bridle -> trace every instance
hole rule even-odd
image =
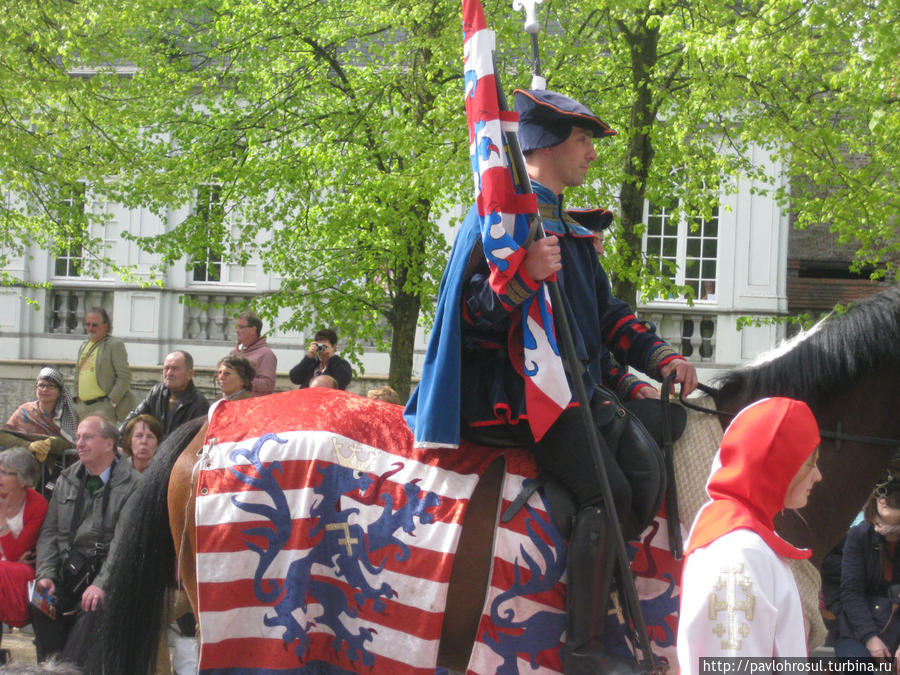
[[[835,440],[834,446],[835,450],[839,452],[843,441],[856,442],[864,444],[884,446],[900,448],[900,439],[895,439],[882,437],[844,433],[842,429],[842,422],[838,419],[835,431],[819,430],[821,437]]]
[[[835,451],[840,452],[844,442],[858,443],[872,445],[892,447],[900,450],[900,439],[849,433],[843,431],[842,421],[838,420],[834,431],[819,428],[819,433],[822,438],[833,440]],[[691,403],[681,396],[679,400],[686,408],[707,414],[719,415],[729,420],[734,418],[737,413],[707,408]],[[716,390],[699,382],[698,389],[709,395],[715,400]]]

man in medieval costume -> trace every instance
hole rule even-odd
[[[609,555],[609,525],[602,497],[601,480],[576,403],[569,403],[545,433],[534,433],[536,412],[526,407],[526,373],[540,366],[523,358],[521,305],[538,292],[542,281],[556,275],[564,306],[553,308],[554,313],[566,312],[576,351],[569,356],[584,365],[583,380],[589,397],[600,383],[594,380],[609,369],[600,364],[611,352],[615,359],[660,380],[672,373],[686,395],[697,386],[695,367],[655,334],[653,327],[639,320],[627,303],[613,297],[609,281],[593,245],[594,234],[563,210],[563,190],[583,184],[590,164],[597,158],[593,142],[617,133],[582,104],[560,94],[545,90],[515,91],[515,108],[519,115],[519,140],[547,236],[532,241],[514,277],[501,296],[492,288],[481,236],[481,220],[474,206],[461,226],[441,285],[435,324],[422,372],[422,378],[405,411],[419,447],[456,447],[461,437],[488,445],[517,445],[531,449],[540,468],[562,482],[574,496],[578,509],[568,549],[567,633],[563,658],[565,673],[634,672],[635,666],[608,655],[602,640],[614,562]],[[601,451],[616,508],[626,539],[639,535],[631,514],[632,489],[617,457],[600,438]],[[659,395],[652,387],[628,385],[633,398]]]

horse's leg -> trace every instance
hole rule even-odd
[[[503,478],[505,462],[500,458],[493,462],[482,475],[470,499],[454,561],[462,564],[454,564],[450,577],[438,655],[438,664],[452,670],[465,672],[467,667],[483,608],[491,566],[492,546],[498,510],[500,486]]]
[[[178,458],[170,476],[167,499],[170,525],[177,558],[179,577],[187,595],[195,616],[198,616],[195,555],[196,551],[196,536],[192,478],[192,473],[198,458],[198,452],[202,448],[206,430],[205,424],[198,434],[184,450]]]

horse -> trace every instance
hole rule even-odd
[[[765,396],[787,396],[808,402],[823,432],[819,463],[824,477],[803,510],[779,515],[777,528],[791,543],[812,549],[816,567],[840,539],[900,445],[900,418],[893,410],[900,395],[900,288],[892,287],[852,305],[845,313],[832,315],[752,365],[731,371],[717,380],[711,396],[725,426],[729,415]],[[198,454],[218,440],[204,436],[205,420],[200,418],[179,429],[164,442],[127,509],[110,556],[111,571],[97,669],[107,673],[149,673],[157,652],[157,636],[165,620],[165,590],[176,584],[176,568],[196,612],[198,605],[195,513]],[[505,635],[487,633],[479,628],[485,602],[504,463],[522,462],[521,457],[492,449],[470,447],[465,449],[480,477],[471,493],[454,560],[466,562],[454,565],[447,578],[446,602],[437,629],[436,664],[441,668],[465,672],[476,641],[498,646]],[[233,419],[253,418],[255,429],[274,424],[269,404],[279,395],[320,415],[343,396],[353,412],[338,421],[340,432],[370,438],[373,448],[389,442],[411,443],[397,407],[379,402],[356,402],[349,393],[303,390],[235,403]],[[387,540],[397,548],[409,547],[392,533],[429,522],[439,502],[417,487],[415,478],[381,499],[381,506],[393,519]],[[390,589],[370,585],[366,578],[350,583],[350,573],[367,576],[385,567],[387,555],[369,562],[367,569],[346,567],[346,559],[333,553],[351,587],[365,591],[365,597],[354,597],[357,607],[348,607],[348,594],[340,593],[341,608],[323,607],[324,623],[337,611],[352,616],[392,602]],[[232,450],[246,468],[234,469],[231,477],[277,496],[278,462],[261,462],[260,447],[285,441],[260,432],[255,447]],[[333,652],[342,652],[342,667],[314,663],[302,672],[345,672],[369,669],[365,646],[375,631],[333,636]],[[551,547],[564,546],[547,526],[535,539],[543,557],[520,549],[525,571],[515,568],[513,584],[547,575],[540,565],[559,567],[560,558]],[[295,650],[297,671],[314,622],[302,626],[280,610],[265,619],[282,627],[285,645]],[[519,632],[546,636],[551,625],[548,653],[558,647],[562,623],[549,612],[537,611],[540,621],[515,626]],[[375,503],[372,489],[386,477],[357,470],[341,475],[358,494]],[[272,542],[290,523],[244,530],[260,560],[272,555],[258,538]],[[286,586],[257,575],[254,587],[273,604],[285,600]],[[372,551],[371,533],[334,525],[334,543],[364,540]],[[309,506],[324,523],[342,506],[312,501]],[[491,613],[502,619],[505,588],[492,594]],[[521,528],[533,535],[541,514],[526,504],[528,521]],[[246,509],[269,513],[274,525],[278,503],[247,505]],[[702,469],[692,468],[694,484],[703,485],[709,473],[708,459]],[[666,599],[677,611],[677,595],[670,571]],[[295,560],[290,565],[307,565],[298,575],[310,583],[310,563]],[[497,672],[520,672],[514,659],[497,668]],[[298,608],[310,588],[307,584],[292,601]],[[658,564],[645,554],[639,564],[655,568]],[[538,592],[552,594],[554,579]],[[338,480],[322,473],[321,481]],[[680,510],[683,525],[691,520]],[[642,542],[633,551],[649,550]],[[358,651],[347,656],[352,644]]]

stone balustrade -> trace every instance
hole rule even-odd
[[[184,313],[181,338],[193,340],[230,341],[234,338],[234,316],[237,312],[234,308],[243,304],[249,296],[234,294],[185,292],[183,296]],[[85,334],[84,322],[85,314],[93,307],[103,307],[113,316],[114,294],[112,290],[71,286],[55,286],[49,290],[45,307],[45,333],[81,335]]]
[[[108,290],[65,287],[53,287],[48,294],[48,300],[44,307],[46,320],[45,325],[45,332],[53,334],[74,334],[81,335],[85,334],[84,320],[86,313],[93,307],[101,307],[108,308],[112,306],[113,292]]]
[[[185,309],[184,314],[183,337],[192,340],[231,341],[234,337],[235,307],[246,301],[247,296],[205,293],[184,293],[184,301]]]
[[[691,362],[716,362],[716,338],[717,316],[716,310],[696,307],[691,308],[655,309],[644,309],[639,312],[640,318],[652,322],[657,328],[657,333]]]

